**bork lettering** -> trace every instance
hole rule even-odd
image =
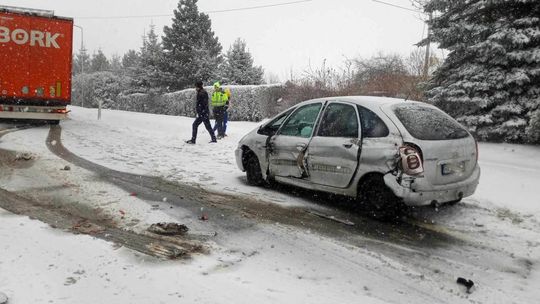
[[[0,43],[7,43],[11,41],[16,44],[21,45],[27,44],[27,43],[31,46],[36,46],[49,48],[51,47],[56,48],[60,48],[56,40],[60,36],[59,32],[54,34],[49,32],[44,32],[35,30],[31,30],[29,34],[25,29],[16,29],[12,31],[6,27],[0,26]]]

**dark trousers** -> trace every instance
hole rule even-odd
[[[212,129],[208,115],[204,115],[202,116],[197,116],[197,117],[193,123],[192,128],[192,141],[196,141],[197,134],[199,125],[204,122],[205,127],[209,133],[210,135],[212,140],[216,139],[214,132]]]
[[[224,115],[225,111],[224,107],[214,107],[213,110],[213,112],[216,123],[218,134],[218,136],[223,137],[225,133],[224,132]]]
[[[226,134],[228,119],[228,111],[226,110],[224,111],[223,120],[223,133]],[[217,123],[216,122],[213,129],[215,133],[217,130]]]

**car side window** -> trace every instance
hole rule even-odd
[[[285,120],[294,109],[295,108],[293,108],[279,115],[265,125],[261,128],[259,129],[258,134],[270,136],[273,136],[278,130]]]
[[[294,136],[308,138],[311,136],[313,129],[322,105],[321,103],[316,103],[299,107],[295,112],[291,114],[283,125],[280,130],[280,135]]]
[[[366,108],[361,106],[357,106],[359,111],[361,121],[362,131],[362,136],[365,138],[370,138],[385,137],[389,135],[389,129],[379,116],[372,111]]]
[[[332,103],[326,107],[320,126],[318,133],[318,136],[329,137],[335,137],[358,138],[358,120],[356,112],[353,106],[339,103]]]

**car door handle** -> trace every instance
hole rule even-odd
[[[351,143],[346,143],[342,145],[344,146],[344,147],[348,149],[352,147],[354,145]]]

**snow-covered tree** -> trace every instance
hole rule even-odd
[[[118,54],[114,54],[111,58],[110,65],[110,70],[113,72],[118,74],[123,72],[123,68],[121,58]]]
[[[225,61],[222,67],[222,75],[223,81],[230,84],[247,85],[257,85],[263,83],[264,72],[262,66],[254,66],[252,56],[246,47],[246,42],[239,37],[228,50],[225,56]]]
[[[104,54],[100,48],[98,52],[93,54],[90,64],[90,67],[89,72],[91,72],[106,71],[110,69],[110,63],[106,56]]]
[[[160,68],[160,66],[163,61],[163,53],[161,44],[158,37],[155,32],[155,28],[152,24],[148,33],[143,38],[143,43],[135,67],[135,71],[133,76],[134,82],[139,88],[137,91],[147,91],[150,89],[158,89],[163,86],[162,83],[163,77]]]
[[[521,141],[525,140],[525,130],[534,111],[540,107],[540,0],[430,0],[424,7],[426,11],[435,14],[431,24],[432,38],[441,47],[450,51],[448,57],[429,83],[426,95],[429,101],[442,108],[470,127],[481,139],[492,140]]]
[[[140,58],[140,56],[137,52],[137,51],[130,49],[122,58],[122,66],[126,69],[133,68],[137,66],[139,62]]]
[[[533,143],[540,144],[540,109],[533,112],[533,113],[529,122],[529,125],[526,130],[527,138],[530,143]]]
[[[115,104],[118,97],[127,87],[128,79],[122,75],[117,75],[109,71],[98,71],[100,72],[86,73],[77,75],[73,78],[72,85],[72,101],[74,105],[83,105],[86,107],[97,107],[100,101],[101,101],[103,108],[115,108]]]
[[[165,26],[162,41],[165,59],[163,63],[163,70],[169,75],[165,79],[170,89],[178,89],[190,87],[198,80],[206,82],[213,79],[217,73],[219,66],[222,61],[221,53],[222,47],[211,28],[211,22],[208,15],[199,12],[197,5],[197,0],[180,0],[177,7],[174,11],[174,15],[171,26]]]

